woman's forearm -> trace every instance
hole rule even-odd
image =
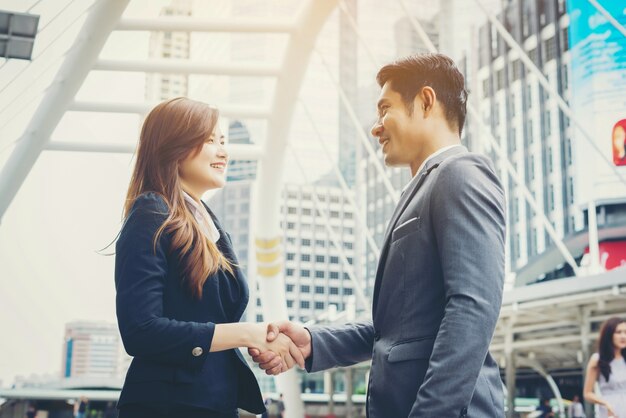
[[[210,350],[212,352],[222,351],[235,348],[244,347],[257,347],[261,339],[265,339],[265,327],[263,324],[245,323],[227,323],[225,324],[216,324]]]
[[[607,402],[593,392],[585,392],[584,396],[585,400],[589,401],[596,404],[603,406],[607,406]]]

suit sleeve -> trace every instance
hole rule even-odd
[[[320,326],[308,328],[311,335],[312,355],[307,359],[306,368],[308,372],[315,372],[337,367],[343,367],[355,364],[371,359],[374,340],[374,330],[372,321],[366,321],[362,322],[352,323],[339,326]]]
[[[194,370],[201,368],[209,352],[216,324],[174,320],[163,315],[163,296],[169,268],[168,261],[169,238],[167,233],[162,233],[155,247],[154,242],[155,233],[168,216],[167,207],[162,199],[153,193],[139,196],[126,220],[116,246],[115,274],[116,290],[116,309],[118,324],[125,349],[129,355],[168,365]],[[202,355],[194,355],[192,351],[198,347],[202,349]],[[200,352],[196,349],[195,354]]]
[[[480,371],[487,355],[501,307],[504,277],[505,207],[503,191],[488,161],[484,157],[475,156],[467,158],[460,158],[440,167],[430,204],[430,212],[443,275],[445,298],[444,315],[435,342],[428,369],[409,416],[413,418],[432,417],[452,417],[465,416],[469,407]]]

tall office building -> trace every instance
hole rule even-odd
[[[64,378],[122,378],[125,374],[130,362],[130,357],[124,352],[117,326],[109,323],[80,321],[66,324],[63,354],[62,374]]]
[[[571,122],[558,108],[556,99],[547,93],[539,83],[537,76],[523,65],[517,51],[506,44],[493,26],[488,22],[479,28],[477,88],[476,94],[480,94],[480,111],[484,121],[519,173],[540,207],[578,262],[587,250],[587,202],[593,198],[585,185],[592,178],[597,178],[596,172],[605,170],[605,164],[598,161],[592,151],[586,151],[588,146],[580,135],[573,141],[576,132]],[[508,2],[498,18],[556,90],[568,102],[573,99],[571,81],[572,67],[583,64],[573,60],[569,42],[571,16],[567,14],[566,1],[513,0]],[[493,149],[485,145],[479,150],[489,153],[496,164],[508,197],[508,262],[515,275],[517,285],[573,275],[571,268],[564,262],[539,217],[525,201],[521,189],[508,175]],[[596,198],[600,241],[623,240],[626,235],[622,230],[626,213],[626,193],[613,193],[610,198]]]
[[[354,303],[354,285],[349,276],[349,270],[353,268],[356,255],[355,248],[355,230],[354,211],[341,188],[324,186],[286,184],[284,188],[281,209],[281,222],[285,259],[285,273],[287,308],[289,319],[305,322],[318,318],[329,310],[335,308],[339,311],[351,309],[350,304]],[[256,298],[248,308],[250,320],[263,321],[261,299]],[[320,207],[315,207],[314,194],[319,199]],[[342,254],[346,257],[347,265],[342,262]],[[334,233],[329,232],[326,226],[327,222]],[[336,246],[333,238],[336,238],[340,248]]]
[[[190,32],[177,32],[159,31],[157,32],[152,32],[150,36],[149,57],[153,59],[189,59],[190,55]],[[170,74],[148,73],[146,76],[146,98],[151,101],[160,101],[179,96],[188,96],[188,75]],[[163,8],[160,13],[161,16],[191,16],[192,12],[192,0],[172,0],[171,4]]]

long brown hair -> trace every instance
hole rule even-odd
[[[611,366],[610,364],[615,357],[615,349],[613,341],[613,337],[616,330],[619,325],[626,322],[626,320],[618,317],[613,317],[609,319],[602,325],[598,342],[598,347],[599,357],[598,366],[601,373],[608,383],[610,378],[611,370]],[[626,349],[621,350],[623,359],[626,361]]]
[[[205,237],[185,201],[178,169],[181,161],[200,152],[204,143],[214,131],[219,117],[219,111],[206,104],[185,98],[179,97],[160,103],[147,116],[143,125],[136,154],[136,161],[127,194],[124,210],[124,219],[128,216],[136,198],[144,192],[154,192],[162,196],[169,209],[168,217],[157,231],[154,238],[154,247],[163,232],[172,234],[171,250],[179,252],[183,269],[183,280],[194,297],[201,299],[203,286],[210,275],[222,268],[233,274],[232,264],[220,251],[216,244]]]

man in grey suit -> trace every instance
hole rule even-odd
[[[465,121],[467,93],[464,87],[464,78],[450,58],[439,54],[420,54],[397,61],[382,68],[376,77],[382,89],[378,103],[378,119],[371,131],[381,146],[387,166],[409,166],[414,177],[405,188],[387,228],[377,270],[373,299],[372,320],[340,326],[320,326],[307,329],[290,322],[273,323],[268,329],[268,340],[281,331],[291,337],[307,359],[307,370],[313,372],[352,364],[372,359],[367,399],[367,413],[369,418],[439,418],[460,417],[487,418],[504,416],[504,399],[498,366],[488,351],[500,310],[504,275],[505,215],[504,193],[490,161],[484,156],[468,152],[460,143],[460,134]],[[254,358],[269,375],[278,372],[280,359],[251,349]]]

